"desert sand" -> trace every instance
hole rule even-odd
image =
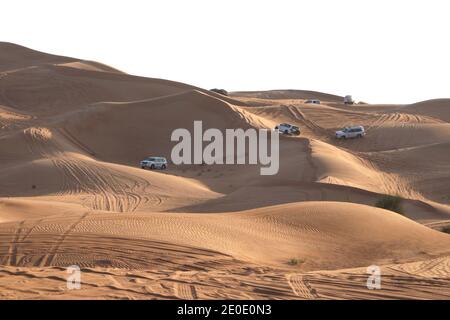
[[[450,235],[441,231],[450,224],[450,99],[436,99],[408,105],[375,105],[364,103],[346,106],[339,96],[311,91],[279,90],[260,92],[235,92],[225,96],[182,83],[130,75],[100,63],[47,54],[9,43],[0,43],[0,299],[406,299],[450,299]],[[169,140],[175,128],[191,128],[194,120],[201,120],[207,128],[273,128],[277,123],[288,122],[301,127],[301,136],[280,136],[280,172],[273,176],[261,176],[257,165],[170,165],[166,171],[141,170],[139,160],[152,155],[169,157],[174,143]],[[362,139],[336,140],[333,132],[347,125],[364,125],[368,134]],[[374,207],[375,202],[385,194],[401,196],[404,214]],[[366,268],[371,265],[381,266],[382,290],[368,290]],[[79,265],[82,272],[81,290],[68,290],[66,267]],[[320,105],[304,104],[310,98],[322,99]]]

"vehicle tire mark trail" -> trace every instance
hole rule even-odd
[[[306,299],[318,299],[319,297],[315,289],[311,286],[307,280],[307,278],[305,275],[297,274],[287,274],[286,277],[287,280],[289,285],[294,293],[295,294],[300,297]]]
[[[61,171],[61,186],[56,195],[68,195],[84,193],[88,194],[89,198],[84,205],[92,209],[119,212],[134,212],[140,205],[143,200],[142,189],[137,190],[139,186],[145,190],[150,186],[148,181],[140,177],[126,175],[102,165],[94,160],[89,160],[69,158],[54,140],[52,131],[46,128],[29,128],[24,131],[28,141],[30,152],[37,155],[44,157],[52,161],[53,165]],[[146,202],[152,202],[153,205],[160,205],[163,200],[159,197],[150,193],[146,195]],[[66,136],[61,134],[63,138]]]
[[[185,277],[192,274],[192,272],[184,272],[178,271],[174,274],[176,275],[172,278],[177,281],[174,285],[174,292],[177,297],[184,300],[194,300],[198,299],[198,294],[195,285],[188,284],[183,281],[183,277]]]
[[[297,120],[301,122],[309,129],[313,132],[320,135],[324,135],[328,136],[329,135],[328,131],[320,126],[314,122],[308,119],[302,111],[301,112],[297,106],[290,105],[286,105],[288,106],[285,106],[291,115]]]
[[[3,265],[8,265],[15,266],[16,264],[17,255],[18,247],[20,240],[20,236],[24,226],[25,220],[22,220],[18,225],[15,231],[13,240],[10,242],[7,254],[5,258],[4,259]]]
[[[68,227],[68,228],[60,237],[50,250],[43,258],[40,262],[39,266],[44,267],[51,266],[61,246],[71,232],[89,215],[89,212],[85,212],[81,217]]]
[[[21,244],[25,242],[33,231],[33,230],[37,229],[35,228],[44,221],[44,219],[40,219],[36,221],[31,227],[27,228],[27,230],[23,236],[19,241]],[[21,266],[22,264],[22,263],[26,257],[27,256],[23,256],[17,261],[16,262],[15,266]],[[15,254],[17,260],[18,255],[17,251]],[[16,247],[17,249],[17,244]]]

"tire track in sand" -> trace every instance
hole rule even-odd
[[[61,195],[86,193],[90,196],[89,200],[85,202],[85,206],[95,210],[99,210],[119,212],[133,212],[144,202],[146,203],[151,202],[156,206],[161,205],[162,199],[158,196],[149,194],[141,196],[151,184],[148,181],[135,175],[130,176],[101,165],[96,160],[86,160],[68,157],[65,155],[64,151],[55,140],[52,131],[47,128],[29,128],[23,131],[29,143],[29,148],[32,153],[42,156],[52,161],[53,165],[61,172],[62,178],[62,184],[57,195]],[[64,140],[66,136],[58,132]],[[80,148],[76,144],[75,147]]]
[[[299,110],[298,107],[291,105],[286,106],[286,107],[290,114],[297,120],[301,122],[309,129],[313,132],[315,133],[319,133],[321,135],[328,135],[328,131],[320,126],[314,122],[308,119],[307,118],[304,114],[304,113]]]
[[[315,289],[311,287],[311,286],[307,280],[305,275],[299,274],[287,274],[286,277],[287,280],[289,285],[294,293],[295,294],[301,298],[306,299],[318,299],[319,297]]]
[[[62,244],[70,233],[89,215],[89,212],[85,212],[81,217],[68,227],[68,228],[60,237],[47,254],[42,257],[43,258],[39,260],[35,263],[38,264],[40,268],[41,267],[51,266],[51,265],[55,258],[58,253],[58,251]]]
[[[189,275],[192,275],[192,272],[188,272],[177,271],[175,274],[173,278],[176,282],[174,285],[174,292],[175,296],[181,299],[186,300],[194,300],[198,299],[198,294],[195,285],[188,284],[183,281],[183,277],[185,277]]]
[[[7,254],[4,260],[3,265],[9,265],[16,266],[17,249],[19,242],[20,236],[24,226],[25,220],[24,220],[20,222],[15,231],[13,240],[10,242]]]

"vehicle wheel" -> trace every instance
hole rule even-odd
[[[284,134],[288,134],[288,130],[284,130]]]
[[[362,138],[362,135],[360,134],[359,133],[358,138]]]
[[[145,166],[141,166],[141,168],[145,170]]]
[[[161,168],[163,170],[167,169],[166,168],[166,165],[162,165]]]
[[[150,167],[151,170],[154,170],[155,169],[155,165],[153,163]]]

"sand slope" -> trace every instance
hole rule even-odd
[[[231,93],[232,96],[241,97],[253,98],[268,99],[300,99],[304,100],[311,99],[317,99],[326,101],[331,102],[343,102],[343,97],[335,95],[313,91],[301,90],[269,90],[267,91],[240,91]]]
[[[213,271],[196,270],[192,271],[130,270],[113,268],[82,268],[82,286],[80,290],[67,290],[66,283],[67,269],[58,267],[46,268],[27,268],[5,267],[0,270],[0,297],[12,299],[161,299],[296,299],[304,300],[325,299],[437,299],[448,300],[450,296],[450,280],[448,276],[450,269],[450,257],[401,264],[390,264],[381,267],[382,281],[380,290],[367,290],[367,280],[368,274],[366,268],[347,269],[332,271],[304,272],[287,271],[247,264],[244,268],[227,265],[227,273],[221,270]],[[21,289],[16,290],[19,282],[23,285]]]
[[[286,266],[288,261],[293,258],[304,260],[300,268],[310,270],[354,267],[436,255],[450,252],[450,236],[430,229],[392,212],[355,204],[326,202],[304,202],[226,214],[170,214],[166,213],[118,214],[97,214],[88,212],[78,215],[67,215],[40,220],[31,220],[13,224],[3,224],[0,232],[3,236],[2,243],[8,243],[8,237],[13,236],[21,241],[14,243],[14,248],[4,246],[0,254],[5,264],[20,266],[59,266],[78,264],[88,267],[95,267],[98,259],[104,266],[138,268],[145,268],[156,263],[154,260],[159,258],[152,244],[165,243],[167,253],[178,245],[194,250],[191,255],[186,253],[183,263],[207,265],[204,257],[193,254],[198,250],[207,250],[213,258],[230,257],[244,261],[281,267]],[[134,252],[130,257],[122,256],[124,250]],[[173,259],[171,268],[178,268]],[[25,233],[27,241],[21,238]]]
[[[429,100],[409,105],[402,108],[402,111],[406,113],[423,115],[435,118],[446,122],[450,122],[450,99],[435,99],[433,100]]]

